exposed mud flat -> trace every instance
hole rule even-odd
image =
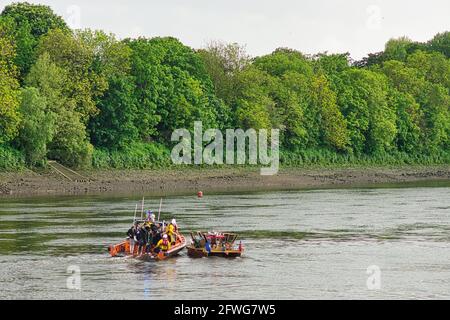
[[[269,176],[261,176],[258,168],[192,168],[157,170],[120,170],[98,171],[79,171],[86,179],[72,181],[52,171],[34,172],[29,170],[17,173],[0,173],[0,197],[18,197],[55,195],[136,194],[164,195],[169,194],[186,194],[201,190],[205,192],[223,192],[277,190],[307,189],[311,188],[356,187],[401,183],[428,182],[443,182],[450,181],[450,165],[442,166],[421,166],[382,168],[347,168],[329,169],[281,168],[277,175]]]

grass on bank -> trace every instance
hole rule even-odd
[[[388,166],[419,165],[437,165],[450,164],[450,152],[443,151],[428,155],[418,154],[410,154],[399,152],[369,155],[339,154],[327,149],[313,149],[315,150],[280,151],[280,166],[286,168],[344,167],[355,166],[359,167]],[[183,165],[173,165],[170,156],[170,149],[163,145],[154,143],[150,144],[135,144],[126,149],[112,151],[101,149],[95,149],[92,156],[92,170],[118,169],[160,169],[195,168],[193,167],[204,168],[210,167],[217,168],[223,168],[230,167],[230,165],[216,165],[212,166],[206,165],[195,166]],[[0,171],[18,171],[27,168],[25,157],[23,153],[11,147],[0,145]],[[260,167],[261,165],[252,166],[248,165],[241,165],[238,167]]]

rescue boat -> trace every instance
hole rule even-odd
[[[180,251],[186,247],[187,241],[185,237],[180,233],[176,231],[176,240],[169,250],[156,253],[151,250],[147,254],[145,245],[142,249],[142,254],[137,253],[139,249],[137,244],[135,244],[133,252],[131,252],[131,247],[129,239],[114,245],[109,245],[108,250],[112,257],[121,256],[129,256],[138,259],[146,261],[155,260],[157,261],[166,259],[177,255]]]
[[[131,240],[129,238],[117,244],[111,245],[107,248],[112,257],[121,256],[127,256],[136,258],[142,260],[163,260],[175,256],[183,249],[187,246],[187,239],[181,234],[177,228],[175,219],[172,219],[171,225],[175,225],[174,233],[175,239],[175,243],[171,244],[170,249],[163,251],[155,252],[153,247],[148,248],[148,244],[143,246],[139,253],[139,245],[135,243],[132,250]],[[162,197],[160,201],[157,220],[151,210],[147,210],[148,217],[144,220],[144,197],[141,203],[141,215],[140,219],[137,219],[138,204],[136,204],[134,212],[133,223],[134,226],[140,225],[141,227],[151,222],[155,226],[160,229],[158,232],[161,236],[164,231],[166,225],[165,221],[159,221],[162,203]]]
[[[195,258],[216,256],[219,257],[225,257],[232,258],[241,256],[244,250],[241,241],[238,246],[234,245],[238,235],[231,233],[207,232],[209,233],[202,232],[198,232],[195,234],[191,233],[191,244],[187,247],[187,251],[189,256]]]

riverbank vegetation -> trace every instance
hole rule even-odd
[[[307,55],[290,48],[280,48],[265,56],[249,57],[241,45],[212,42],[202,49],[195,50],[170,37],[127,39],[119,40],[113,35],[91,30],[73,30],[47,6],[19,3],[6,6],[0,16],[0,170],[15,170],[22,167],[44,166],[48,158],[72,167],[97,168],[150,168],[170,166],[171,132],[178,128],[193,128],[193,121],[203,121],[203,129],[210,128],[276,128],[280,129],[281,160],[283,165],[298,166],[313,164],[416,164],[450,163],[450,32],[439,33],[427,42],[416,42],[407,38],[392,39],[387,42],[384,51],[372,54],[359,61],[353,61],[348,53]]]

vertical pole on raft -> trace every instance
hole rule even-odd
[[[135,208],[133,222],[133,226],[136,220],[137,206],[138,206],[136,203]]]
[[[158,213],[158,217],[157,221],[159,221],[160,217],[161,208],[162,204],[162,198],[160,198],[160,203]]]
[[[143,220],[143,216],[144,206],[144,196],[141,203],[141,220]]]

